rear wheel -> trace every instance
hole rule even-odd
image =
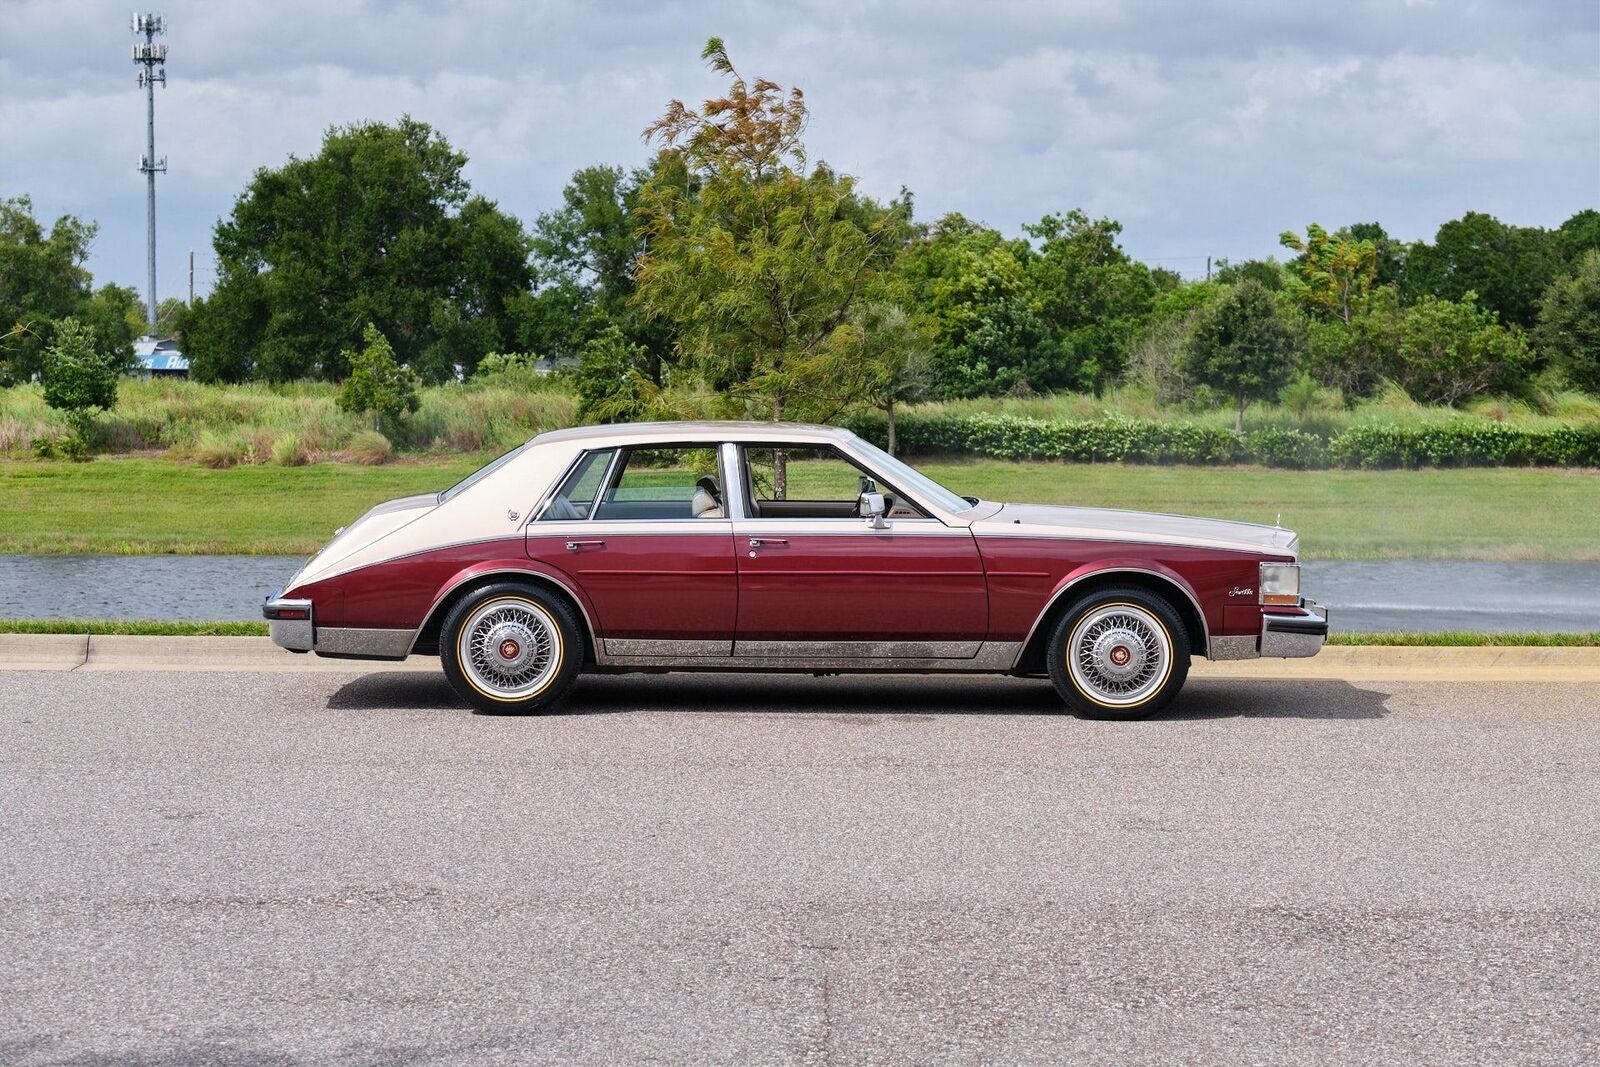
[[[551,708],[565,696],[576,679],[583,660],[583,633],[565,602],[537,588],[514,583],[498,583],[471,592],[450,610],[441,628],[440,653],[444,671],[453,688],[479,712],[534,714]]]
[[[1144,717],[1166,706],[1182,688],[1190,665],[1189,639],[1181,618],[1168,600],[1140,588],[1106,588],[1086,595],[1071,605],[1054,626],[1047,650],[1049,673],[1055,688],[1074,713],[1084,718],[1130,720]]]

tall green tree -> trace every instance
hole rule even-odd
[[[928,358],[926,329],[896,303],[874,302],[859,307],[853,315],[861,331],[862,347],[856,366],[859,378],[858,395],[886,415],[887,449],[892,456],[897,452],[896,412],[899,407],[926,399],[932,384],[931,364]]]
[[[735,69],[720,38],[710,38],[701,56],[728,82],[727,93],[693,110],[675,99],[645,134],[682,160],[681,179],[672,170],[655,173],[641,192],[646,250],[637,262],[637,304],[672,327],[684,357],[711,383],[755,414],[772,418],[832,418],[849,403],[850,361],[861,348],[861,328],[850,316],[877,292],[887,248],[903,230],[902,220],[858,194],[852,178],[808,161],[802,138],[808,116],[803,94],[762,78],[748,81]]]
[[[1189,378],[1235,399],[1235,431],[1242,434],[1245,408],[1250,401],[1274,398],[1289,380],[1301,340],[1290,322],[1284,317],[1272,293],[1255,281],[1245,281],[1235,286],[1198,315],[1183,354],[1182,370]]]
[[[366,123],[330,129],[317,155],[258,171],[214,234],[219,276],[214,292],[189,315],[191,370],[201,380],[341,378],[349,371],[343,353],[359,346],[365,325],[373,322],[393,346],[397,359],[431,382],[449,379],[458,363],[469,371],[483,354],[517,347],[511,304],[530,288],[529,242],[518,221],[472,191],[462,173],[467,158],[422,122],[405,117],[396,124]]]
[[[1280,235],[1280,245],[1300,253],[1289,265],[1296,282],[1293,290],[1304,304],[1346,324],[1358,313],[1377,276],[1378,251],[1373,241],[1344,234],[1331,234],[1315,223],[1309,225],[1303,238],[1289,230]]]
[[[30,198],[23,196],[0,200],[0,386],[27,381],[42,373],[45,353],[61,320],[73,318],[93,331],[97,350],[120,366],[132,361],[132,342],[135,335],[134,312],[140,307],[136,293],[125,287],[108,284],[96,289],[85,265],[98,225],[67,214],[57,219],[47,231],[35,216]]]
[[[1492,311],[1502,323],[1531,329],[1536,319],[1540,297],[1564,266],[1560,239],[1556,233],[1535,227],[1513,227],[1485,213],[1472,212],[1441,225],[1432,244],[1418,242],[1408,250],[1401,288],[1402,300],[1409,304],[1428,297],[1460,303],[1470,291],[1479,305]]]
[[[1600,250],[1590,249],[1580,259],[1574,272],[1553,281],[1543,296],[1534,338],[1545,359],[1560,370],[1573,386],[1600,395]]]
[[[532,229],[536,289],[522,306],[524,347],[555,358],[575,355],[600,334],[613,327],[621,331],[627,343],[644,351],[644,371],[656,386],[663,384],[663,367],[672,360],[673,336],[664,321],[649,318],[634,302],[634,265],[647,248],[639,213],[641,189],[653,174],[663,170],[674,172],[662,179],[683,183],[681,162],[671,154],[660,156],[648,167],[628,171],[612,166],[591,166],[577,171],[563,190],[560,208],[540,215]]]
[[[1025,262],[1030,309],[1045,323],[1053,336],[1051,347],[1062,358],[1046,366],[1034,386],[1043,389],[1069,388],[1099,392],[1122,375],[1130,349],[1158,291],[1149,268],[1129,258],[1117,242],[1121,224],[1106,218],[1092,220],[1080,210],[1048,216],[1023,229],[1038,245]]]
[[[1025,240],[1004,238],[998,231],[952,213],[927,226],[906,245],[895,266],[906,304],[926,319],[932,334],[929,361],[935,391],[943,396],[960,397],[990,395],[1031,389],[1048,379],[1059,361],[1052,332],[1029,304],[1026,262],[1032,251]]]

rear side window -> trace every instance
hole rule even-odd
[[[724,516],[717,453],[713,446],[631,449],[626,452],[610,482],[603,491],[594,516],[601,520],[622,520],[720,518]]]
[[[586,453],[568,475],[538,521],[563,521],[589,519],[596,495],[616,449]]]

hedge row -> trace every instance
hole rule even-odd
[[[1495,466],[1547,466],[1600,467],[1600,426],[1564,426],[1553,429],[1530,429],[1497,423],[1464,420],[1417,426],[1367,426],[1351,428],[1327,438],[1297,430],[1273,428],[1250,431],[1241,436],[1224,427],[1120,418],[1093,421],[1048,421],[1015,415],[945,414],[899,416],[896,423],[897,452],[920,456],[960,455],[1012,460],[1194,464],[1252,463],[1291,469]],[[866,414],[846,422],[859,435],[882,446],[886,443],[887,427],[883,414]]]

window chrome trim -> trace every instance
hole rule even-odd
[[[891,523],[924,520],[950,526],[938,509],[930,507],[918,497],[891,484],[890,480],[865,459],[846,446],[846,439],[809,442],[773,442],[753,437],[730,443],[739,459],[738,465],[742,490],[741,505],[748,502],[753,504],[753,486],[749,478],[747,452],[752,449],[768,449],[788,451],[807,449],[835,452],[849,464],[892,489],[898,501],[908,501],[924,514],[913,519],[901,518],[887,520]],[[787,517],[767,517],[745,513],[741,517],[758,522],[781,521]],[[792,521],[830,521],[804,519]]]
[[[1054,593],[1039,613],[1023,641],[1018,647],[1018,663],[1024,650],[1028,647],[1045,619],[1058,601],[1080,583],[1091,579],[1120,574],[1140,574],[1156,577],[1182,591],[1196,612],[1202,626],[1201,645],[1209,651],[1211,641],[1208,622],[1199,602],[1187,587],[1177,582],[1169,575],[1145,568],[1122,566],[1117,566],[1088,572],[1070,581]]]

